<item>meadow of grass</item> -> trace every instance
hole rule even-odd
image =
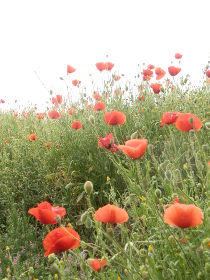
[[[14,112],[0,113],[0,148],[1,152],[0,171],[0,279],[109,279],[113,280],[138,279],[210,279],[210,254],[209,218],[210,212],[208,199],[209,191],[209,153],[208,136],[210,127],[209,118],[209,83],[205,84],[199,88],[191,88],[174,82],[173,87],[164,85],[160,94],[154,94],[146,82],[139,89],[139,98],[134,94],[131,86],[124,86],[117,94],[113,94],[114,80],[111,78],[104,83],[104,88],[99,92],[106,106],[105,110],[95,111],[84,101],[84,92],[79,102],[73,106],[77,114],[69,115],[68,110],[73,105],[66,102],[54,106],[61,115],[59,119],[51,119],[46,115],[43,119],[39,120],[34,109],[30,109],[26,116],[20,115],[14,118]],[[201,209],[204,216],[203,223],[196,227],[182,228],[165,224],[163,215],[167,205],[172,204],[175,197],[185,204],[193,204]],[[43,241],[48,232],[60,226],[72,228],[79,233],[81,241],[79,248],[44,257]],[[145,154],[139,159],[131,159],[120,150],[115,153],[107,149],[101,149],[98,145],[99,139],[112,132],[116,145],[123,144],[130,139],[144,138],[149,141]],[[36,220],[27,210],[46,200],[53,205],[65,207],[66,214],[56,225],[45,225]],[[179,131],[174,124],[160,126],[161,116],[166,112],[193,113],[204,123],[201,130]],[[94,219],[95,210],[109,203],[126,210],[129,217],[128,222],[121,224],[100,223]],[[126,122],[122,125],[108,126],[103,113],[117,110],[126,114]],[[108,264],[99,271],[94,271],[89,264],[89,259],[106,259]],[[93,190],[89,195],[84,191],[85,181],[92,181]],[[82,123],[82,129],[75,130],[70,126],[74,120]],[[28,137],[32,133],[38,137],[31,142]],[[88,98],[89,104],[95,104],[94,99]]]

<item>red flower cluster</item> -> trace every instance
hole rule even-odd
[[[114,64],[110,62],[100,62],[96,63],[96,65],[97,69],[101,72],[105,70],[110,71],[111,71],[114,66]]]

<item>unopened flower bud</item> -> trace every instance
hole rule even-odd
[[[90,181],[86,181],[84,185],[84,189],[87,194],[90,195],[92,193],[93,189],[93,183]]]
[[[158,197],[158,198],[162,196],[162,193],[160,189],[156,189],[155,192],[156,197]]]

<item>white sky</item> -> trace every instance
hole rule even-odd
[[[168,0],[71,0],[48,0],[0,0],[0,98],[5,99],[9,107],[16,97],[20,104],[29,101],[40,104],[50,97],[33,72],[36,71],[49,89],[54,89],[58,93],[65,94],[63,84],[59,79],[60,76],[66,77],[66,65],[70,64],[78,70],[71,77],[86,82],[91,72],[95,77],[95,82],[99,78],[99,74],[96,70],[95,63],[101,61],[105,61],[107,53],[111,62],[115,63],[115,70],[125,74],[129,78],[143,70],[136,65],[144,62],[153,64],[166,70],[177,51],[183,54],[182,64],[183,74],[189,73],[195,82],[202,78],[202,70],[209,60],[210,53],[209,18],[210,0],[178,0],[174,1]],[[0,104],[0,109],[5,105]]]

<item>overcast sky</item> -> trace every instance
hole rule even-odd
[[[109,60],[115,63],[115,70],[120,73],[125,73],[128,78],[143,70],[138,67],[139,63],[151,63],[166,69],[170,64],[176,51],[183,54],[182,68],[184,74],[189,73],[195,83],[202,78],[202,70],[209,60],[210,54],[209,18],[210,0],[173,1],[169,0],[150,0],[146,1],[138,0],[56,0],[24,0],[9,0],[5,1],[0,0],[0,95],[7,103],[16,98],[20,104],[29,100],[33,103],[41,104],[50,97],[34,73],[35,70],[48,88],[52,88],[58,93],[65,94],[63,85],[59,78],[61,76],[66,77],[66,65],[70,64],[78,70],[71,77],[86,82],[91,72],[95,77],[95,81],[100,77],[95,68],[95,63],[106,60],[106,55],[109,54]]]

